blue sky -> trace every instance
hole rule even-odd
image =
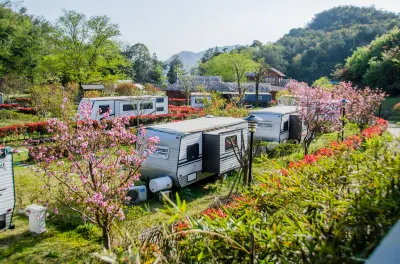
[[[277,0],[141,0],[26,0],[21,4],[28,8],[28,13],[44,17],[50,21],[55,21],[62,13],[62,9],[72,9],[84,13],[88,16],[97,15],[108,15],[114,23],[118,23],[122,34],[119,39],[132,44],[140,42],[146,44],[152,53],[155,52],[162,61],[183,50],[198,52],[211,47],[238,44],[246,45],[257,39],[263,42],[275,41],[292,28],[305,26],[306,22],[310,21],[314,14],[335,6],[349,4],[360,6],[374,5],[378,8],[400,13],[400,0]]]

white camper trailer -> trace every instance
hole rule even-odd
[[[226,173],[239,167],[239,163],[235,155],[233,147],[231,143],[235,141],[238,146],[241,146],[241,140],[247,141],[248,125],[246,121],[240,119],[228,117],[219,117],[207,116],[207,117],[151,126],[147,128],[147,136],[155,136],[159,137],[160,141],[154,154],[150,155],[143,164],[140,170],[141,176],[143,180],[150,182],[150,190],[154,192],[172,188],[172,186],[183,187],[213,175],[220,175]]]
[[[8,153],[10,148],[5,148],[7,149],[0,150],[0,230],[4,229],[13,228],[12,221],[13,214],[15,207],[15,194],[14,183],[13,160],[12,153]]]
[[[87,98],[83,98],[80,103],[80,107],[85,101],[87,104],[90,100],[92,107],[92,111],[91,116],[93,120],[99,120],[103,118],[103,113],[110,109],[112,110],[110,117],[136,116],[139,115],[153,115],[168,114],[168,96],[120,96],[118,97],[105,97]]]
[[[279,142],[277,143],[286,142],[289,138],[300,142],[301,140],[303,130],[301,121],[297,113],[295,106],[278,106],[274,107],[266,108],[254,111],[251,113],[264,120],[259,122],[254,137],[257,140],[272,142]]]

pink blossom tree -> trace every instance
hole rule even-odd
[[[30,155],[36,160],[38,166],[42,171],[44,186],[57,201],[77,212],[86,220],[98,225],[103,230],[103,243],[105,248],[109,249],[111,244],[110,235],[113,223],[118,219],[122,221],[125,217],[123,210],[124,203],[128,201],[127,190],[139,177],[138,170],[148,155],[155,151],[155,144],[159,142],[157,137],[145,137],[146,132],[141,126],[138,130],[138,136],[126,128],[129,123],[129,117],[117,118],[107,121],[110,111],[104,114],[104,121],[96,122],[90,118],[91,106],[90,102],[81,106],[81,118],[77,115],[74,121],[66,118],[62,121],[55,119],[49,120],[49,132],[53,134],[53,141],[46,145],[29,146]]]
[[[376,118],[376,113],[386,96],[385,92],[379,89],[374,90],[367,87],[363,89],[358,89],[353,86],[351,82],[342,82],[334,88],[333,93],[335,97],[340,98],[346,98],[349,102],[346,107],[346,118],[351,122],[357,124],[361,131],[362,130],[375,122]]]
[[[296,107],[305,129],[305,133],[303,143],[305,154],[308,154],[310,145],[315,139],[325,133],[332,132],[340,128],[340,100],[334,97],[332,93],[320,87],[313,88],[308,86],[307,84],[295,81],[291,81],[285,86],[296,98]]]

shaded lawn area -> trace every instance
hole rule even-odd
[[[90,252],[98,251],[102,249],[98,243],[94,243],[84,238],[75,230],[61,232],[51,225],[47,225],[47,232],[40,235],[32,234],[29,230],[28,221],[26,217],[22,216],[15,216],[13,220],[16,227],[14,230],[7,230],[0,233],[0,263],[66,263],[81,263],[90,260]]]

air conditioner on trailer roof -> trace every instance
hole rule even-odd
[[[137,204],[139,203],[147,200],[147,187],[143,185],[144,186],[134,186],[129,188],[127,196],[131,198],[130,199],[127,203],[129,205]]]

